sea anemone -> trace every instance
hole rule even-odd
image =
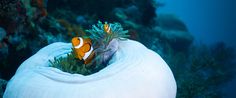
[[[123,30],[123,29],[120,23],[109,23],[109,25],[106,21],[104,25],[101,21],[98,21],[97,25],[92,25],[92,29],[88,30],[85,30],[90,34],[89,38],[91,38],[94,42],[95,48],[97,45],[97,48],[106,48],[107,44],[108,46],[110,42],[114,39],[120,39],[129,37],[128,32],[128,30]],[[108,25],[109,26],[111,31],[107,32],[105,29],[105,25]]]
[[[88,30],[85,31],[89,33],[89,36],[82,36],[82,37],[91,39],[92,41],[92,45],[94,48],[95,57],[93,59],[91,63],[87,64],[82,63],[82,61],[78,59],[75,58],[74,53],[75,53],[72,47],[72,52],[67,55],[67,57],[65,57],[55,58],[54,61],[50,61],[51,63],[51,67],[54,67],[59,69],[65,72],[71,73],[75,73],[84,75],[88,75],[97,72],[102,69],[106,67],[109,63],[109,61],[118,49],[119,44],[119,40],[125,40],[125,38],[129,37],[128,32],[127,30],[123,30],[121,24],[117,23],[109,23],[109,25],[106,21],[104,25],[102,22],[98,21],[97,25],[92,25],[92,28]]]

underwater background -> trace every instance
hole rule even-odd
[[[70,42],[71,38],[77,36],[82,36],[86,35],[85,30],[89,28],[98,21],[106,22],[119,22],[127,30],[129,30],[130,39],[137,40],[149,48],[160,54],[170,67],[175,77],[177,84],[177,98],[236,98],[236,87],[235,68],[236,64],[235,53],[236,45],[235,41],[236,31],[236,0],[181,0],[177,1],[167,0],[1,0],[0,3],[0,84],[0,98],[5,90],[6,83],[14,74],[19,65],[25,60],[31,56],[43,47],[54,42]]]

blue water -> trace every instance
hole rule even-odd
[[[195,43],[199,43],[212,44],[216,42],[222,41],[226,43],[229,46],[236,48],[236,0],[158,0],[156,1],[160,1],[166,5],[158,10],[157,9],[157,13],[173,13],[183,21],[184,21],[188,28],[195,38]],[[227,94],[227,98],[236,98],[235,89],[236,91],[236,77],[234,80],[227,84],[222,87],[226,93]]]
[[[161,8],[156,12],[161,13],[173,13],[183,21],[185,22],[189,30],[194,36],[196,40],[194,41],[198,43],[202,43],[211,44],[215,42],[221,41],[225,42],[230,46],[236,47],[235,39],[236,33],[236,0],[156,0],[165,3],[165,6]]]

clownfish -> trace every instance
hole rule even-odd
[[[75,57],[80,60],[84,60],[84,63],[87,64],[91,62],[94,56],[94,54],[95,54],[93,49],[91,40],[89,38],[75,37],[73,37],[71,43],[72,41],[72,45],[74,50]]]
[[[106,22],[103,27],[104,28],[104,32],[108,33],[106,34],[111,34],[112,32],[111,31],[110,24],[109,26]]]

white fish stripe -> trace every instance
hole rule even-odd
[[[83,60],[86,60],[92,52],[93,51],[93,47],[91,46],[90,50],[87,52],[85,54],[83,58]]]
[[[110,26],[109,24],[107,32],[109,33],[110,31]]]
[[[80,41],[80,42],[81,43],[73,48],[78,48],[82,47],[83,43],[83,39],[80,37],[78,37]]]

